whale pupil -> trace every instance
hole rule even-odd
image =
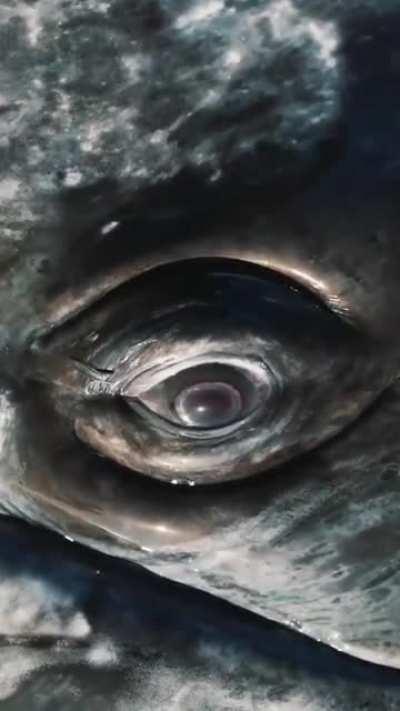
[[[175,399],[175,409],[178,416],[184,424],[192,427],[207,428],[220,427],[232,423],[240,416],[243,406],[242,397],[239,391],[232,385],[224,382],[205,381],[192,384],[181,391]]]

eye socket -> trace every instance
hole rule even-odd
[[[197,430],[199,435],[210,436],[220,434],[222,428],[231,428],[239,425],[256,410],[267,397],[270,389],[266,369],[251,360],[232,358],[225,354],[214,354],[215,359],[219,357],[220,362],[212,361],[190,366],[177,364],[175,374],[165,374],[163,369],[158,370],[156,374],[149,372],[146,376],[133,381],[124,392],[124,398],[133,410],[146,408],[147,415],[157,415],[168,423],[189,430],[188,434],[194,435]],[[151,382],[147,390],[146,380]]]
[[[267,269],[228,260],[196,260],[158,268],[118,289],[86,312],[38,341],[33,348],[42,367],[39,377],[50,385],[52,399],[62,418],[69,420],[78,438],[102,455],[146,476],[171,483],[214,484],[248,477],[275,467],[333,436],[360,413],[384,386],[385,370],[379,370],[373,344],[303,288]]]

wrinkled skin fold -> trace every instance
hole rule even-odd
[[[397,705],[399,657],[399,354],[400,284],[398,190],[398,88],[400,69],[397,44],[400,16],[395,2],[334,3],[286,0],[170,4],[166,2],[52,3],[40,0],[33,5],[12,1],[0,8],[2,66],[0,201],[0,287],[1,585],[4,602],[0,622],[9,666],[17,651],[34,680],[12,697],[22,679],[4,674],[4,708],[22,708],[52,697],[40,670],[54,653],[67,680],[53,702],[72,709],[75,683],[88,707],[101,708],[103,701],[94,691],[102,667],[109,669],[103,695],[117,708],[163,707],[165,690],[175,708],[265,708],[358,708],[373,695],[389,709]],[[205,379],[224,380],[238,386],[242,419],[214,432],[184,428],[170,402],[189,384],[189,365]],[[247,670],[225,696],[223,680],[244,664]],[[127,672],[138,657],[145,681]],[[10,615],[10,598],[27,616]],[[159,676],[149,670],[156,655]]]

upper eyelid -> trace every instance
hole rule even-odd
[[[337,317],[357,331],[359,327],[350,307],[339,295],[330,290],[324,282],[317,279],[306,269],[300,270],[278,261],[264,259],[259,261],[250,261],[225,255],[216,257],[194,257],[190,259],[177,257],[176,261],[165,261],[161,260],[141,270],[141,264],[130,262],[124,265],[122,272],[115,272],[108,278],[104,278],[103,282],[94,282],[69,310],[65,306],[66,295],[60,294],[54,303],[50,301],[50,307],[47,314],[47,323],[36,333],[36,337],[45,337],[57,329],[77,318],[89,308],[97,306],[102,300],[112,296],[114,292],[128,286],[137,279],[144,277],[159,269],[178,268],[184,268],[189,263],[211,262],[234,263],[237,268],[240,264],[244,270],[251,268],[265,270],[266,279],[269,273],[272,278],[287,280],[293,289],[305,294],[318,305]]]
[[[185,205],[165,185],[162,189],[155,187],[146,195],[122,199],[122,191],[108,189],[99,194],[108,205],[100,217],[101,208],[94,209],[93,220],[75,231],[75,235],[67,240],[66,260],[70,256],[72,260],[72,279],[68,275],[60,291],[59,275],[47,294],[46,321],[43,331],[58,327],[94,304],[117,288],[155,268],[193,259],[226,259],[255,265],[292,281],[293,285],[305,290],[338,317],[357,328],[351,303],[335,289],[335,279],[318,274],[304,253],[304,268],[301,258],[283,257],[256,241],[252,244],[252,232],[245,228],[241,239],[240,227],[221,224],[218,215],[200,222],[193,233],[186,223],[193,218],[191,211],[196,209],[196,203]],[[74,214],[82,199],[77,193],[69,208]],[[118,226],[108,235],[101,234],[103,229],[112,222]],[[278,246],[281,236],[290,248],[290,237],[277,231],[276,240]],[[206,210],[197,208],[200,214],[207,214]],[[68,209],[64,219],[68,223]],[[273,223],[269,228],[275,230]]]

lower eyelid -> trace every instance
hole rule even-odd
[[[179,433],[179,436],[189,440],[207,441],[214,440],[221,443],[244,425],[252,413],[248,413],[246,416],[235,422],[222,427],[209,429],[189,427],[181,423],[175,423],[160,415],[138,399],[134,397],[130,402],[128,398],[123,398],[130,408],[144,419],[153,424],[158,430],[170,433],[175,436]]]

